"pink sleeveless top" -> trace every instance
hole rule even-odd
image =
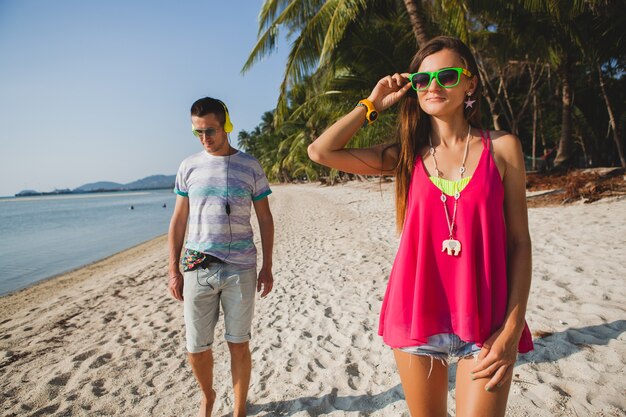
[[[416,346],[426,343],[429,336],[441,333],[454,333],[465,341],[480,345],[504,324],[507,307],[506,233],[503,209],[504,187],[490,149],[489,132],[486,137],[481,133],[483,148],[478,165],[470,181],[460,194],[455,223],[455,239],[461,242],[461,250],[458,256],[452,256],[442,251],[442,242],[450,237],[440,191],[429,179],[421,157],[417,158],[410,184],[407,205],[407,213],[399,246],[390,276],[381,311],[379,333],[387,344],[393,348]],[[519,352],[524,353],[533,349],[532,337],[526,323],[519,344]],[[448,197],[446,204],[451,219],[454,208],[454,197]]]

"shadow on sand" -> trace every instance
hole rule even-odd
[[[616,320],[614,322],[578,328],[570,328],[560,332],[552,333],[545,336],[534,339],[535,350],[519,357],[516,367],[526,363],[539,363],[554,362],[572,355],[584,349],[593,350],[593,346],[606,345],[612,340],[617,340],[626,330],[626,320]]]
[[[377,394],[352,396],[337,396],[338,388],[332,388],[331,392],[321,397],[302,397],[295,399],[271,402],[264,404],[251,404],[248,409],[248,414],[252,416],[258,415],[269,416],[291,416],[297,413],[305,411],[312,417],[316,417],[339,411],[359,412],[365,416],[382,409],[393,403],[404,400],[404,395],[400,384],[388,390]],[[626,331],[626,320],[618,320],[611,323],[577,328],[572,328],[535,339],[535,350],[519,357],[516,367],[527,363],[535,364],[558,361],[584,349],[593,349],[593,345],[606,345]],[[449,389],[453,389],[456,376],[456,362],[452,362],[449,368]],[[229,412],[221,417],[233,416]]]
[[[395,402],[404,400],[401,386],[398,385],[388,390],[377,394],[368,394],[353,396],[337,396],[338,388],[332,388],[331,392],[320,397],[303,397],[287,400],[270,402],[265,404],[252,404],[248,406],[248,415],[253,416],[257,415],[270,416],[291,416],[297,413],[306,412],[308,416],[316,417],[334,412],[341,411],[361,412],[361,415],[368,415],[373,412],[381,409]],[[229,413],[221,417],[228,417],[233,415]]]

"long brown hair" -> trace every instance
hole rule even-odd
[[[396,221],[398,232],[402,232],[407,208],[408,193],[412,174],[418,157],[422,157],[420,151],[428,144],[428,138],[431,128],[430,116],[423,111],[420,106],[414,90],[410,90],[404,96],[398,117],[397,145],[399,149],[398,162],[395,169],[396,183]],[[478,69],[475,58],[468,47],[459,39],[446,36],[439,36],[431,40],[414,55],[409,67],[409,73],[417,72],[423,60],[428,56],[445,49],[451,50],[459,55],[466,67],[478,81],[476,88],[471,98],[476,100],[475,106],[465,110],[465,118],[473,127],[481,127],[480,118],[480,107],[481,85]]]

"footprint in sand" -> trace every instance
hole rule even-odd
[[[58,387],[65,386],[69,380],[71,375],[71,373],[66,373],[55,377],[48,382],[49,385],[57,386]]]
[[[96,369],[106,364],[110,361],[112,357],[112,353],[106,353],[106,354],[99,356],[89,367],[92,369]]]
[[[115,312],[110,312],[103,317],[103,321],[105,325],[106,324],[116,319],[117,313]]]
[[[72,360],[72,361],[76,362],[83,361],[88,358],[92,356],[96,353],[96,350],[94,349],[87,351],[75,356]]]
[[[55,404],[44,407],[38,410],[29,417],[39,417],[51,415],[53,413],[57,411],[57,410],[60,406],[60,404]]]
[[[93,382],[92,383],[92,392],[95,396],[100,397],[106,394],[107,392],[105,388],[104,387],[104,379],[100,379]]]
[[[359,377],[360,375],[360,373],[358,369],[358,364],[353,363],[349,365],[348,365],[346,369],[346,373],[351,376],[355,377]]]
[[[315,358],[314,361],[317,366],[322,369],[326,369],[326,366],[325,366],[320,362],[318,358]]]

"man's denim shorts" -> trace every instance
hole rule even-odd
[[[251,339],[251,324],[254,311],[255,295],[257,279],[256,268],[245,267],[224,263],[211,263],[207,268],[198,268],[192,271],[184,272],[184,286],[183,290],[184,304],[184,317],[186,332],[186,348],[191,353],[197,353],[211,349],[214,339],[214,330],[217,323],[221,304],[224,315],[225,331],[225,338],[228,342],[243,343]]]
[[[416,355],[427,356],[444,361],[447,363],[450,357],[456,357],[460,358],[471,357],[476,357],[480,351],[482,349],[474,343],[461,340],[456,334],[449,334],[443,333],[427,337],[427,344],[400,348],[401,351]]]

